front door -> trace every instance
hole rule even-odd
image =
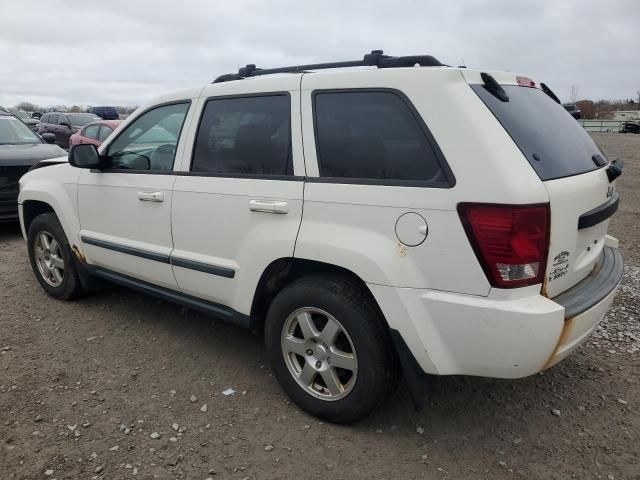
[[[238,82],[212,85],[205,89],[200,124],[192,133],[195,144],[191,161],[187,160],[174,185],[172,219],[174,246],[172,261],[177,282],[183,292],[229,307],[242,314],[249,315],[255,290],[261,275],[272,261],[293,256],[296,236],[301,222],[304,172],[299,119],[299,75],[262,83],[263,93],[238,94]],[[228,95],[225,90],[233,87],[233,95]],[[256,88],[247,81],[247,88]]]
[[[174,160],[179,158],[184,147],[181,132],[190,104],[187,100],[154,108],[143,113],[124,129],[103,151],[110,164],[110,168],[101,171],[87,170],[83,172],[78,185],[78,203],[83,251],[89,263],[131,277],[165,287],[177,288],[170,264],[170,255],[173,246],[170,221]]]

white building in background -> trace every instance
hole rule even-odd
[[[616,111],[612,112],[612,120],[617,121],[640,121],[640,110],[633,110],[631,111]]]

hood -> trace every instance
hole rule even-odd
[[[50,144],[24,144],[22,145],[0,145],[0,166],[30,166],[42,160],[50,159],[58,157],[66,157],[68,153],[56,145]]]

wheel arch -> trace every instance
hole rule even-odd
[[[42,214],[51,212],[58,216],[53,207],[49,203],[39,200],[33,200],[25,200],[22,205],[22,220],[25,236],[28,232],[32,221],[38,216]]]
[[[346,268],[333,264],[308,259],[291,257],[283,257],[273,261],[263,270],[255,290],[251,307],[251,316],[255,326],[259,326],[263,324],[269,306],[279,291],[297,279],[305,276],[316,275],[334,275],[348,279],[362,290],[372,302],[388,329],[389,325],[383,313],[374,296],[362,278],[354,272]]]
[[[55,213],[71,246],[81,247],[79,239],[80,226],[78,217],[76,193],[77,189],[76,185],[67,185],[57,181],[40,178],[34,174],[39,174],[38,170],[27,174],[27,179],[22,183],[19,197],[21,226],[26,239],[30,225],[34,218],[43,213],[50,212]],[[55,169],[58,167],[47,167],[47,169]],[[33,173],[36,178],[31,178]]]

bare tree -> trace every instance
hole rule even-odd
[[[578,99],[579,91],[579,86],[575,84],[572,84],[570,88],[570,99],[571,103],[575,103]]]
[[[34,104],[30,102],[23,101],[18,104],[15,108],[19,110],[30,111],[28,112],[38,111],[39,107]]]

